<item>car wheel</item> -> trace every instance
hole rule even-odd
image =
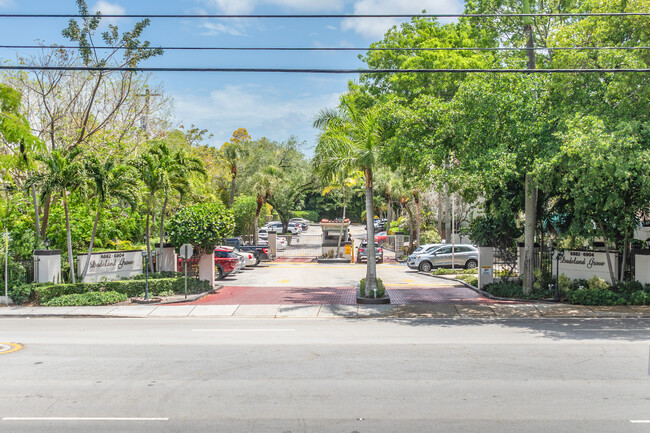
[[[216,280],[220,280],[224,278],[224,273],[221,267],[217,266],[215,270],[215,278]]]
[[[430,262],[426,261],[422,261],[419,266],[419,270],[423,272],[429,272],[432,270],[432,266]]]
[[[259,256],[256,256],[255,264],[252,266],[258,266],[261,260],[260,260]]]
[[[466,263],[465,268],[468,269],[473,269],[477,268],[478,264],[479,263],[475,260],[468,260]]]
[[[380,264],[383,263],[383,259],[384,258],[380,259],[376,262]]]

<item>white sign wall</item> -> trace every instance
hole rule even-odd
[[[116,280],[122,278],[131,277],[143,273],[143,262],[142,251],[138,250],[132,250],[130,251],[121,251],[93,253],[90,258],[89,269],[83,282],[96,282],[106,280]],[[87,254],[78,254],[77,272],[81,276],[85,266]]]
[[[612,284],[606,254],[605,252],[589,251],[580,251],[564,250],[564,256],[559,262],[559,273],[565,275],[573,280],[578,279],[584,279],[588,280],[596,276]],[[617,275],[618,265],[618,253],[610,253],[614,274]],[[555,256],[553,259],[553,274],[557,273],[556,265],[557,261]]]

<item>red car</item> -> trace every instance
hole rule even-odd
[[[384,231],[380,232],[375,235],[375,242],[380,243],[386,243],[387,237],[387,233]]]
[[[214,251],[215,275],[215,279],[219,280],[224,278],[228,275],[238,270],[240,261],[238,256],[228,249],[226,248],[216,248]],[[198,268],[199,256],[192,256],[187,262],[188,268],[196,268],[194,272],[198,273]],[[177,272],[184,272],[184,264],[183,259],[179,258],[177,262]]]

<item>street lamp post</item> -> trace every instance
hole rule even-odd
[[[43,241],[43,243],[46,248],[46,250],[49,250],[49,246],[51,245],[51,242],[49,238],[45,238]]]
[[[564,251],[562,250],[557,253],[556,258],[556,277],[555,294],[554,301],[558,302],[560,301],[559,288],[559,262],[564,256]]]
[[[8,293],[8,245],[10,237],[7,229],[5,229],[4,237],[5,239],[5,294],[5,302],[8,307],[9,302]]]

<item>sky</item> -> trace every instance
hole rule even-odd
[[[348,81],[358,79],[355,75],[247,73],[163,72],[152,75],[152,82],[161,83],[174,102],[174,125],[197,126],[208,130],[215,136],[207,142],[217,147],[228,140],[237,128],[246,128],[254,139],[264,137],[283,142],[293,135],[303,144],[303,151],[308,155],[313,153],[318,132],[311,126],[320,109],[336,107],[339,97],[347,88]],[[396,19],[217,19],[157,18],[145,31],[141,39],[150,41],[153,46],[291,47],[366,47],[382,38],[387,29],[401,21]],[[422,12],[444,14],[461,13],[463,8],[463,0],[128,0],[87,0],[90,10],[110,14],[414,14]],[[166,51],[164,55],[144,61],[140,66],[150,67],[337,68],[361,68],[365,66],[358,58],[358,52]],[[0,40],[3,45],[23,45],[41,41],[46,44],[70,44],[61,35],[61,30],[67,26],[67,18],[0,18]],[[62,13],[78,13],[75,0],[0,0],[0,14]],[[18,55],[36,54],[35,51],[0,49],[0,59],[14,61]],[[103,19],[116,25],[123,31],[130,29],[137,19]]]

